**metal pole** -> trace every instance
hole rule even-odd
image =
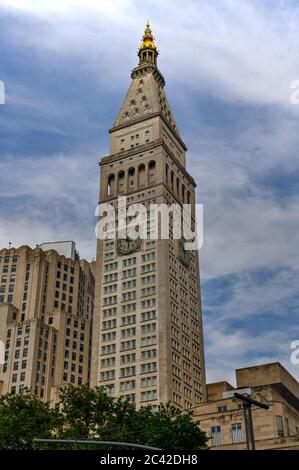
[[[245,394],[244,395],[237,392],[235,392],[234,397],[241,400],[243,405],[244,416],[246,433],[247,445],[247,450],[255,450],[255,444],[253,427],[252,414],[252,405],[256,405],[258,407],[265,409],[269,409],[269,405],[266,403],[260,402],[251,398],[249,395]]]
[[[247,449],[250,450],[255,450],[255,444],[253,426],[252,415],[251,404],[249,403],[243,402],[243,406],[245,425],[246,433],[247,445]]]

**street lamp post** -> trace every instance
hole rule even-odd
[[[269,409],[269,405],[265,403],[260,402],[253,399],[247,394],[240,394],[235,391],[234,397],[241,400],[243,407],[245,424],[247,444],[247,450],[255,450],[255,444],[253,427],[252,414],[252,405],[256,405],[257,407],[265,409]]]

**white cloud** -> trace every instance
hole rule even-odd
[[[6,207],[2,207],[0,218],[0,238],[1,246],[7,246],[10,241],[15,246],[26,244],[30,246],[48,241],[71,239],[78,242],[78,248],[83,257],[91,259],[95,256],[96,242],[94,229],[96,222],[95,211],[98,192],[97,182],[99,178],[90,179],[97,168],[96,160],[84,158],[80,155],[66,155],[60,154],[47,157],[27,157],[17,160],[12,157],[0,160],[0,173],[6,175],[0,187],[0,198],[6,203]]]
[[[290,357],[292,352],[290,345],[293,338],[287,332],[281,331],[274,331],[269,328],[268,332],[249,334],[246,329],[240,329],[237,331],[231,331],[213,322],[206,329],[206,336],[208,339],[205,344],[209,367],[208,366],[207,381],[208,383],[226,380],[235,385],[234,370],[239,368],[268,363],[275,362],[280,362],[299,380],[299,368],[291,364]]]
[[[299,47],[297,39],[299,31],[299,8],[288,6],[288,2],[278,2],[275,6],[265,7],[264,2],[244,0],[185,1],[183,10],[180,2],[167,0],[159,3],[149,1],[146,5],[139,0],[115,0],[111,1],[91,0],[40,1],[32,0],[2,0],[1,6],[27,16],[42,18],[43,23],[39,25],[37,35],[28,35],[27,29],[15,31],[15,38],[31,44],[36,48],[55,50],[58,54],[79,54],[90,66],[99,71],[101,67],[115,79],[108,84],[112,87],[119,84],[127,72],[128,58],[134,60],[134,56],[146,17],[151,17],[161,55],[161,63],[165,64],[169,80],[176,79],[194,89],[210,90],[214,95],[230,100],[238,99],[246,102],[266,104],[276,104],[290,107],[290,85],[292,80],[298,79]],[[116,63],[118,67],[119,79],[114,72]]]

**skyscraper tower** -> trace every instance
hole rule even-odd
[[[116,238],[111,240],[98,240],[97,245],[95,310],[93,325],[93,355],[91,369],[91,386],[103,385],[115,396],[123,396],[133,401],[139,406],[170,401],[182,409],[186,409],[205,400],[205,376],[198,255],[197,251],[185,252],[181,241],[173,236],[173,217],[169,219],[169,239],[156,239],[136,240]],[[149,218],[151,217],[150,204],[164,204],[169,207],[176,203],[180,208],[185,204],[191,204],[193,224],[195,216],[195,182],[186,169],[185,155],[186,147],[182,140],[164,91],[165,81],[157,66],[158,51],[148,22],[138,51],[139,65],[131,71],[132,82],[113,126],[110,130],[110,155],[102,158],[100,162],[100,204],[109,203],[116,209],[118,196],[126,196],[127,206],[140,203],[146,206]],[[147,236],[151,237],[151,227],[149,223]]]
[[[60,388],[68,384],[79,385],[89,383],[90,361],[90,337],[94,300],[94,277],[92,271],[93,264],[78,258],[74,242],[63,242],[45,243],[33,249],[27,246],[4,248],[0,250],[0,340],[5,346],[4,364],[0,364],[0,396],[7,393],[21,394],[28,390],[44,401],[51,401],[53,405],[59,402],[58,393]]]

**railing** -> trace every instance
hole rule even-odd
[[[124,442],[106,441],[102,441],[83,439],[34,439],[32,443],[37,444],[83,444],[99,446],[118,447],[123,447],[131,449],[152,450],[159,451],[163,449],[137,444]]]

